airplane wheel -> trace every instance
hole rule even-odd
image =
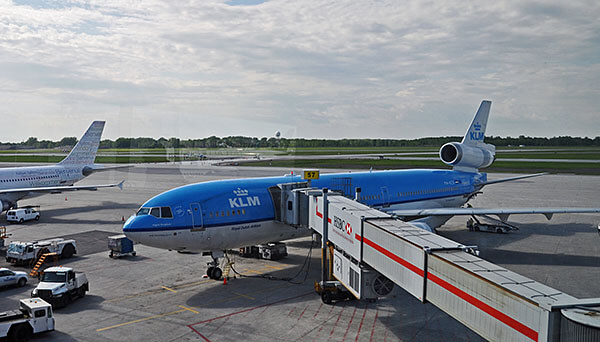
[[[325,290],[321,295],[322,302],[328,305],[332,304],[332,300],[333,300],[331,291],[327,290]]]
[[[212,279],[212,274],[214,267],[213,268],[212,266],[208,268],[206,273],[208,277]]]
[[[496,231],[496,232],[500,234],[503,233],[502,229],[501,228],[497,228]]]
[[[219,280],[221,278],[222,274],[222,270],[218,267],[214,267],[211,273],[210,279],[211,278],[215,280]]]

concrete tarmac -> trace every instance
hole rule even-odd
[[[121,233],[122,219],[132,215],[143,202],[162,191],[189,183],[218,179],[280,175],[291,170],[285,169],[213,166],[206,162],[148,165],[96,174],[77,184],[100,184],[125,180],[124,190],[112,189],[51,195],[21,201],[20,205],[41,205],[41,221],[7,226],[10,241],[43,239],[54,237],[74,237],[78,243],[78,253],[74,258],[58,262],[85,272],[90,280],[90,291],[87,296],[56,312],[56,331],[43,334],[33,339],[39,341],[240,341],[313,341],[434,341],[438,340],[481,341],[480,337],[432,305],[423,304],[397,287],[391,296],[372,303],[361,301],[345,301],[330,305],[323,304],[313,288],[313,281],[320,279],[318,242],[309,258],[311,237],[288,241],[288,257],[279,262],[235,257],[235,270],[248,277],[237,276],[226,283],[203,278],[209,258],[196,254],[184,254],[136,245],[137,257],[108,258],[107,236]],[[597,231],[598,215],[583,214],[579,215],[557,215],[549,222],[541,215],[511,217],[510,221],[522,229],[508,234],[469,232],[465,227],[466,217],[455,217],[439,230],[440,234],[461,243],[478,245],[483,258],[579,298],[600,297],[600,238]],[[600,203],[600,178],[592,176],[551,175],[490,186],[471,202],[476,207],[594,207]],[[38,280],[31,279],[26,287],[0,289],[0,311],[17,309],[19,299],[28,297]],[[504,178],[512,175],[501,174],[489,178]],[[308,259],[311,267],[301,267]],[[0,267],[8,265],[2,257]],[[275,280],[295,277],[292,281]],[[13,269],[27,270],[21,267],[9,267]]]

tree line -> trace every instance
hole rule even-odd
[[[157,139],[144,137],[134,138],[119,138],[113,141],[108,139],[101,141],[100,148],[106,149],[111,148],[143,148],[147,149],[166,148],[255,148],[334,147],[357,147],[361,148],[372,147],[438,147],[448,142],[459,141],[463,138],[458,136],[436,137],[430,137],[414,139],[318,139],[261,137],[263,138],[238,136],[220,137],[212,136],[207,138],[182,140],[178,138],[161,138]],[[543,137],[528,137],[522,135],[516,138],[512,137],[486,137],[484,142],[499,146],[600,146],[600,136],[595,138],[562,136],[549,138]],[[18,143],[0,143],[0,148],[5,150],[28,149],[51,149],[74,146],[77,141],[77,137],[65,137],[59,141],[39,140],[33,136],[25,141]]]

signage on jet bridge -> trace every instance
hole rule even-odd
[[[329,208],[328,227],[328,238],[334,244],[352,255],[356,256],[360,255],[361,245],[360,237],[363,224],[363,218],[391,218],[388,214],[369,208],[365,210],[363,205],[357,202],[351,201],[341,196],[330,196],[328,200],[330,204]],[[323,197],[311,197],[310,205],[309,226],[322,235],[323,219]]]
[[[320,171],[318,170],[303,170],[303,179],[308,180],[319,179],[320,173]]]

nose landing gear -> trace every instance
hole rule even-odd
[[[206,273],[209,278],[212,279],[216,280],[220,280],[223,274],[221,268],[220,270],[218,259],[223,257],[225,253],[221,252],[216,252],[212,251],[214,252],[210,252],[210,256],[214,260],[206,264],[209,266]]]

